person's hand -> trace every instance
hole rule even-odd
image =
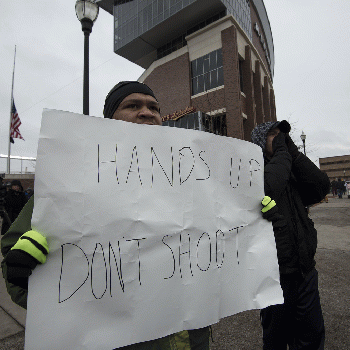
[[[263,208],[261,210],[263,214],[263,217],[269,221],[272,221],[268,219],[271,217],[269,216],[274,215],[274,214],[277,210],[276,202],[269,197],[270,196],[265,196],[262,201]]]
[[[31,274],[33,269],[37,266],[38,263],[42,264],[46,262],[46,257],[49,252],[49,250],[46,238],[36,231],[32,230],[22,235],[8,253],[4,259],[7,266],[7,279],[9,282],[26,289],[28,288],[28,278]]]
[[[272,145],[273,153],[280,151],[284,151],[288,152],[288,150],[286,142],[286,136],[284,133],[280,132],[275,136],[272,142]]]
[[[286,225],[286,221],[283,215],[282,215],[278,212],[278,208],[275,201],[268,196],[265,196],[261,202],[263,206],[262,211],[263,218],[271,222],[275,231],[276,228],[277,230]]]
[[[300,153],[297,147],[289,135],[290,134],[286,134],[285,139],[286,144],[288,149],[288,151],[291,155],[292,156],[292,160],[294,160],[298,157]]]

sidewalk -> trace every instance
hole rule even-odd
[[[13,303],[6,289],[5,282],[2,276],[2,273],[0,273],[0,350],[17,350],[24,349],[24,333],[26,317],[26,310],[17,305]],[[4,259],[3,258],[0,252],[0,260]]]
[[[350,300],[350,199],[344,197],[341,199],[330,197],[328,203],[323,203],[310,208],[310,215],[313,220],[318,231],[318,250],[316,255],[317,267],[319,274],[319,280],[320,292],[326,328],[326,349],[348,350],[350,346],[350,312],[349,308]],[[223,319],[217,324],[213,326],[213,337],[214,341],[211,346],[211,350],[249,350],[262,349],[261,330],[258,310],[252,310]],[[0,273],[0,350],[24,350],[24,335],[26,311],[12,302],[6,290],[4,281]]]

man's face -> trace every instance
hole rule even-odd
[[[11,189],[17,192],[20,192],[20,186],[18,185],[13,185],[12,184]]]
[[[140,93],[133,93],[124,98],[113,115],[112,119],[121,120],[135,123],[140,124],[161,125],[162,123],[160,112],[159,105],[157,101],[154,97]]]
[[[272,158],[273,154],[273,150],[272,143],[274,138],[280,133],[280,129],[278,127],[271,130],[267,133],[267,136],[265,150],[265,154],[268,159]]]

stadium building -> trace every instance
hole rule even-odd
[[[339,179],[346,181],[350,181],[350,155],[345,155],[341,156],[337,156],[324,158],[319,158],[319,164],[320,170],[326,172],[331,182],[332,181],[336,181]]]
[[[139,80],[149,85],[155,93],[160,103],[163,115],[167,115],[167,119],[177,119],[164,122],[177,124],[183,127],[200,129],[245,140],[250,140],[250,134],[255,125],[263,122],[276,120],[275,97],[273,87],[274,50],[271,30],[263,0],[101,0],[99,6],[114,16],[114,52],[146,69]]]

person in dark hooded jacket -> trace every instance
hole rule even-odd
[[[14,180],[11,182],[11,186],[7,193],[5,197],[5,209],[11,222],[11,223],[15,221],[17,217],[26,203],[27,199],[23,191],[23,188],[19,180]],[[2,235],[8,230],[10,224],[5,221],[2,227]]]
[[[324,349],[325,330],[318,288],[318,277],[314,258],[317,246],[317,233],[312,221],[308,216],[307,207],[321,201],[329,191],[330,183],[327,175],[321,171],[316,165],[300,152],[290,137],[289,132],[291,128],[287,121],[280,122],[268,122],[256,126],[252,132],[252,142],[260,146],[264,154],[264,179],[265,195],[269,197],[275,206],[263,214],[264,218],[272,221],[275,237],[280,274],[280,281],[284,297],[284,304],[269,306],[261,311],[261,321],[263,329],[263,349],[279,350],[294,349]]]

